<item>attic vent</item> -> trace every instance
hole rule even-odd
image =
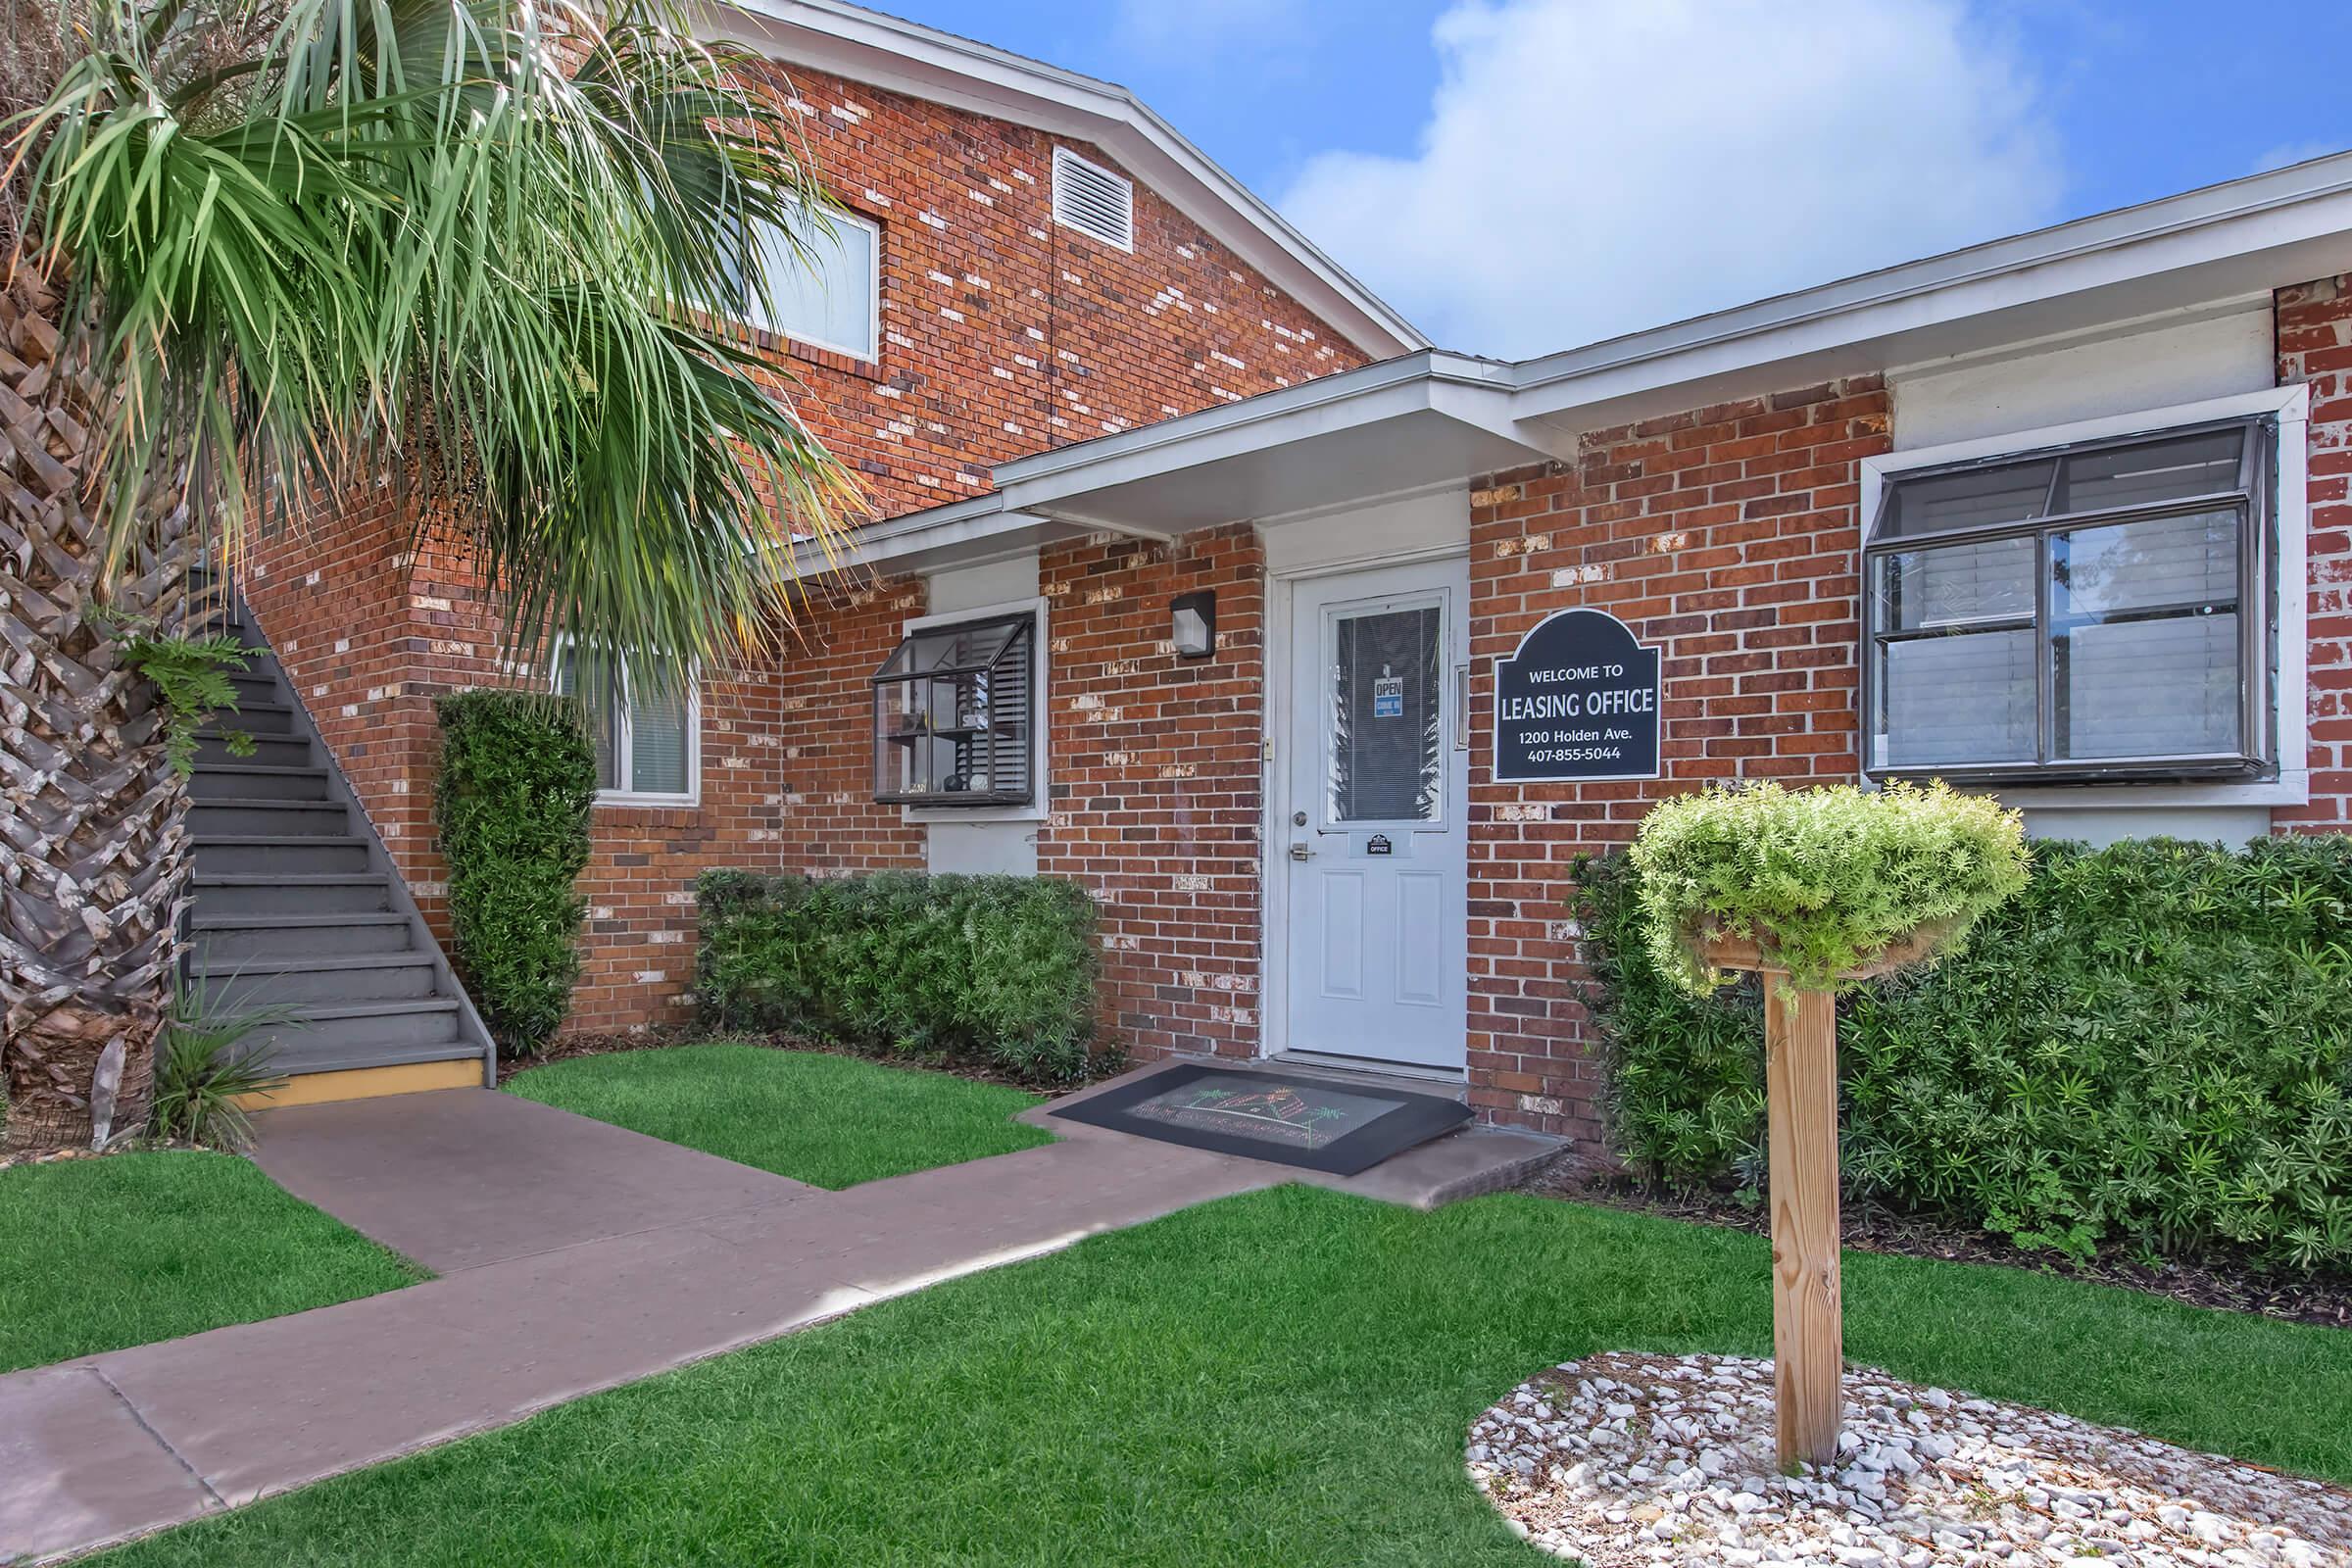
[[[1058,146],[1053,154],[1053,208],[1054,220],[1123,251],[1133,251],[1133,187],[1129,180]]]

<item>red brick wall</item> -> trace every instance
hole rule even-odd
[[[1024,127],[778,66],[765,83],[799,109],[819,172],[842,202],[882,223],[881,353],[873,364],[778,340],[769,344],[780,391],[864,481],[877,515],[890,516],[984,491],[989,465],[1364,364],[1365,357],[1145,187],[1136,189],[1136,250],[1128,255],[1050,221],[1051,137]],[[582,882],[591,902],[588,966],[571,1026],[596,1030],[668,1019],[691,977],[692,877],[709,864],[837,871],[922,863],[922,833],[873,804],[863,730],[867,677],[919,605],[919,586],[898,582],[814,607],[790,653],[751,674],[710,674],[704,691],[702,805],[693,808],[600,808],[596,857]],[[429,918],[444,918],[444,873],[432,839],[429,797],[439,750],[431,699],[446,691],[528,677],[501,666],[496,614],[465,551],[435,542],[404,561],[407,534],[388,492],[258,549],[251,578],[255,610]],[[1159,967],[1154,975],[1205,974],[1182,1016],[1212,1036],[1238,1039],[1233,1010],[1254,1011],[1217,967],[1241,956],[1220,951],[1207,970]],[[1142,914],[1116,935],[1141,945],[1176,940]]]
[[[797,344],[788,345],[812,429],[867,480],[885,517],[984,492],[991,465],[1354,367],[1368,359],[1147,187],[1135,190],[1135,249],[1131,255],[1051,221],[1053,135],[796,68],[775,65],[761,82],[799,113],[816,168],[838,202],[882,225],[881,356],[877,365]],[[1118,167],[1095,146],[1062,142],[1102,167]]]
[[[2275,831],[2352,831],[2352,273],[2278,291],[2275,302],[2279,382],[2308,381],[2310,398],[2308,503],[2309,764],[2312,796],[2308,806],[2273,811]]]
[[[1175,1051],[1251,1056],[1258,1042],[1264,590],[1262,552],[1251,527],[1198,532],[1169,545],[1099,540],[1049,550],[1041,563],[1041,587],[1049,602],[1050,772],[1052,815],[1038,841],[1039,871],[1083,882],[1102,905],[1102,1024],[1140,1057]],[[1209,660],[1179,660],[1166,641],[1170,598],[1202,587],[1217,592],[1217,650]]]
[[[1494,475],[1472,492],[1472,625],[1474,680],[1470,862],[1470,1099],[1484,1116],[1596,1141],[1601,1133],[1582,991],[1586,974],[1569,909],[1571,857],[1626,841],[1655,800],[1722,778],[1851,779],[1857,770],[1858,460],[1888,449],[1889,406],[1881,377],[1865,376],[1587,434],[1575,461]],[[1491,779],[1493,668],[1545,613],[1579,605],[1608,611],[1664,653],[1661,782],[1498,786]]]

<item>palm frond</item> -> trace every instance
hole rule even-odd
[[[697,42],[668,0],[627,0],[604,10],[508,0],[180,0],[170,8],[104,0],[48,100],[16,127],[17,157],[30,157],[36,260],[65,273],[94,306],[118,411],[105,439],[111,476],[178,475],[194,514],[234,557],[278,493],[335,496],[395,476],[426,517],[469,536],[488,579],[505,590],[512,654],[530,658],[549,634],[713,658],[763,641],[790,618],[792,539],[830,541],[862,505],[855,482],[807,428],[728,324],[768,302],[767,281],[746,263],[755,235],[780,229],[797,245],[823,220],[824,197],[790,116],[744,82],[745,57]],[[113,482],[115,551],[131,551],[143,525],[136,483]]]

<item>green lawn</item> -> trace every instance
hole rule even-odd
[[[1050,1143],[1051,1135],[1010,1119],[1042,1099],[1019,1090],[845,1056],[743,1045],[709,1044],[578,1057],[524,1070],[506,1082],[512,1093],[828,1190]]]
[[[424,1277],[415,1266],[284,1192],[243,1157],[197,1152],[155,1152],[14,1167],[0,1172],[0,1371],[31,1366],[288,1313],[391,1290]]]
[[[281,1562],[319,1565],[919,1565],[1522,1564],[1549,1561],[1513,1540],[1462,1476],[1462,1436],[1479,1409],[1542,1366],[1607,1348],[1768,1351],[1768,1247],[1743,1234],[1525,1197],[1491,1198],[1424,1215],[1314,1189],[1285,1188],[1206,1205],[1031,1263],[950,1283],[782,1341],[551,1411],[521,1425],[168,1534],[107,1559],[115,1567]],[[2039,1403],[2279,1465],[2352,1481],[2352,1334],[2222,1313],[2010,1269],[1853,1254],[1847,1260],[1849,1350],[1903,1376]]]

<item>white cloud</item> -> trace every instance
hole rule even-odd
[[[2053,141],[2036,117],[2032,82],[2008,46],[1953,0],[1460,0],[1434,27],[1443,73],[1416,154],[1402,159],[1335,151],[1312,158],[1280,205],[1298,226],[1446,346],[1527,357],[2031,227],[2048,220],[2061,187]]]

